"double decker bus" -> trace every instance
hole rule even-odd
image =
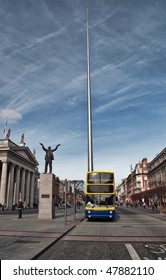
[[[115,218],[115,198],[116,194],[115,191],[115,187],[114,172],[108,171],[89,171],[88,173],[87,171],[86,185],[85,196],[86,194],[85,209],[85,216],[88,220],[95,219],[105,219],[114,220]]]

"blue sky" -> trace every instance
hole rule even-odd
[[[40,172],[44,171],[44,152],[39,144],[41,141],[47,148],[49,144],[53,148],[60,143],[60,147],[54,154],[53,172],[62,179],[77,179],[84,180],[87,169],[87,121],[86,104],[87,100],[86,23],[86,9],[89,8],[89,21],[91,72],[91,92],[92,96],[94,169],[110,169],[115,171],[116,180],[119,184],[122,178],[127,177],[130,172],[130,165],[134,165],[146,156],[150,162],[166,145],[166,95],[165,91],[166,87],[166,34],[166,0],[160,0],[28,0],[0,0],[0,120],[1,134],[0,138],[4,138],[3,131],[7,118],[8,120],[8,128],[11,128],[11,140],[19,145],[23,131],[25,136],[25,143],[31,150],[35,149]]]

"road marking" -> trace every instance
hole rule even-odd
[[[144,246],[150,250],[150,252],[151,252],[155,254],[165,254],[166,252],[166,244],[156,244],[158,245],[154,244],[149,244],[151,245],[146,245]]]
[[[133,261],[134,260],[140,260],[140,258],[135,250],[131,244],[125,244],[126,247]]]

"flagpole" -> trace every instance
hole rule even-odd
[[[5,129],[4,127],[5,138],[6,140],[7,130],[7,126],[8,120],[6,118]]]
[[[93,171],[93,150],[92,133],[92,118],[91,101],[91,88],[90,71],[90,54],[89,37],[89,31],[88,14],[88,7],[87,9],[87,105],[88,129],[88,171]]]

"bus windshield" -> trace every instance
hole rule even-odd
[[[94,172],[92,173],[88,173],[87,182],[87,183],[96,184],[105,184],[114,183],[114,175],[113,173],[99,172]]]
[[[87,185],[87,193],[113,193],[114,191],[114,186],[112,185]]]
[[[86,205],[91,207],[100,206],[105,206],[107,207],[114,206],[115,202],[115,195],[110,195],[106,194],[108,195],[102,194],[94,194],[92,195],[87,195],[86,198]]]

